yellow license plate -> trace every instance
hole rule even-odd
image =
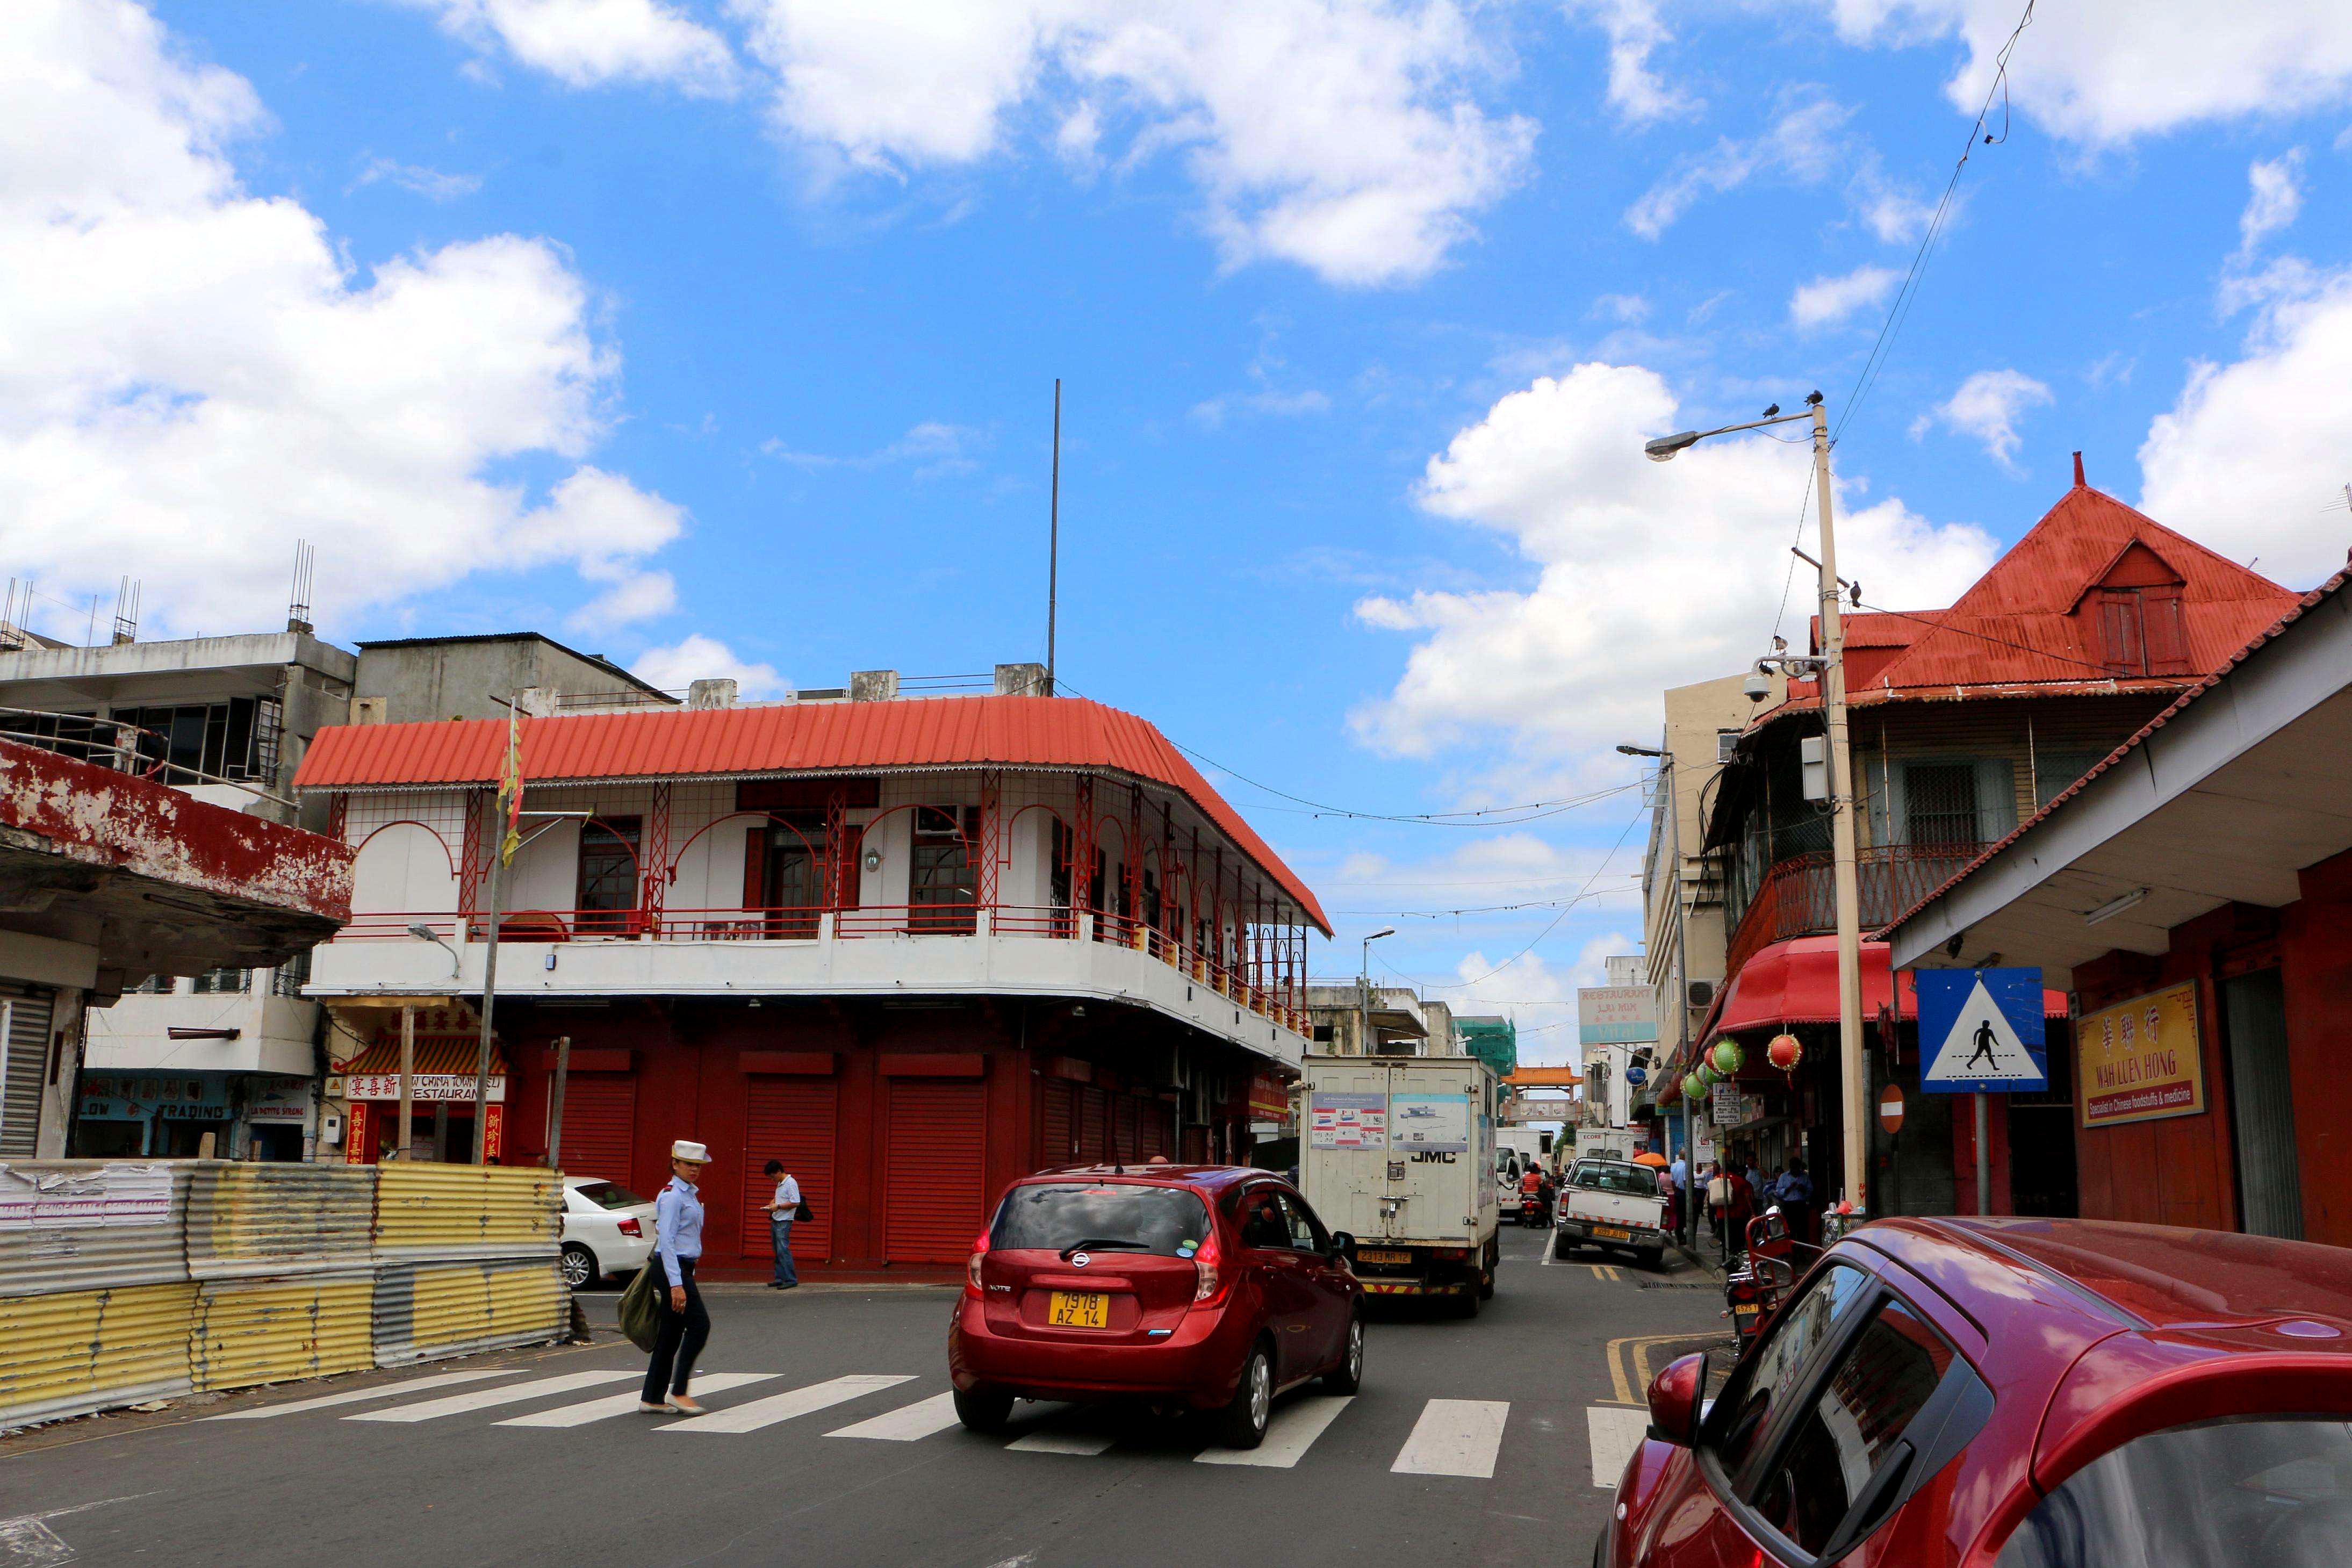
[[[1401,1264],[1412,1262],[1412,1255],[1406,1251],[1359,1249],[1357,1256],[1360,1260],[1367,1262]]]
[[[1607,1239],[1624,1240],[1632,1239],[1631,1232],[1622,1228],[1603,1226],[1596,1226],[1593,1232],[1594,1237]]]
[[[1739,1319],[1756,1315],[1761,1310],[1758,1306],[1750,1304],[1736,1304],[1733,1309],[1734,1318]]]
[[[1068,1293],[1057,1291],[1051,1293],[1049,1303],[1049,1325],[1099,1329],[1108,1326],[1108,1296],[1099,1293]]]

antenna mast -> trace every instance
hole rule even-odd
[[[288,632],[309,634],[314,630],[311,618],[311,604],[315,553],[315,546],[299,538],[295,542],[294,567],[289,594]]]
[[[1056,629],[1058,586],[1058,496],[1059,434],[1061,408],[1061,378],[1055,379],[1051,479],[1049,507],[1049,593],[1046,661],[1045,695],[1056,695]]]

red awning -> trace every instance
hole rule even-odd
[[[1720,994],[1697,1039],[1702,1049],[1725,1036],[1779,1028],[1795,1023],[1835,1023],[1839,1016],[1836,940],[1832,935],[1793,938],[1763,948],[1751,957]],[[1861,943],[1864,1019],[1874,1020],[1888,1004],[1891,983],[1889,948],[1885,942],[1866,941]],[[1900,977],[1900,1017],[1916,1020],[1917,1010],[1914,973],[1906,970]],[[2044,1016],[2065,1018],[2069,1011],[2065,992],[2044,990]]]

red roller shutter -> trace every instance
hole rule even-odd
[[[625,1186],[633,1180],[632,1159],[634,1147],[635,1080],[634,1075],[618,1073],[572,1073],[566,1079],[561,1156],[564,1174],[603,1178]]]
[[[887,1163],[884,1254],[893,1263],[961,1264],[985,1218],[985,1088],[983,1084],[932,1079],[893,1078],[887,1080]]]
[[[1044,1104],[1044,1123],[1043,1144],[1040,1154],[1040,1168],[1049,1168],[1072,1163],[1076,1157],[1074,1142],[1073,1105],[1076,1086],[1061,1081],[1047,1080],[1043,1084]]]
[[[1129,1163],[1138,1163],[1142,1157],[1139,1140],[1139,1103],[1131,1097],[1121,1096],[1116,1100],[1117,1131],[1112,1152],[1115,1158]]]
[[[779,1160],[797,1182],[814,1217],[793,1227],[792,1247],[797,1262],[822,1261],[832,1258],[831,1226],[835,1214],[835,1157],[837,1093],[834,1080],[817,1078],[752,1075],[746,1081],[742,1247],[746,1257],[759,1258],[770,1256],[768,1215],[763,1208],[773,1197],[775,1183],[762,1170],[769,1159]]]
[[[1168,1109],[1162,1102],[1148,1101],[1142,1107],[1140,1140],[1140,1152],[1146,1160],[1157,1155],[1168,1154],[1171,1151],[1168,1131]]]
[[[1079,1107],[1081,1117],[1079,1145],[1079,1158],[1082,1163],[1100,1163],[1108,1159],[1109,1096],[1106,1090],[1089,1086],[1079,1090]]]

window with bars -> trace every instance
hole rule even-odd
[[[310,975],[311,952],[307,950],[293,956],[274,972],[271,990],[278,996],[299,998]]]
[[[620,934],[628,931],[638,902],[638,853],[642,820],[635,816],[590,820],[583,825],[580,838],[575,926],[581,934]]]
[[[145,764],[161,764],[167,782],[194,782],[199,775],[269,784],[275,782],[282,729],[281,708],[276,697],[255,697],[194,704],[154,705],[114,710],[110,717],[142,732],[128,740]]]
[[[134,984],[125,986],[124,994],[171,994],[175,990],[176,977],[166,974],[150,974]]]
[[[977,868],[969,845],[978,835],[977,809],[919,805],[914,812],[913,853],[909,892],[910,931],[938,934],[970,934],[976,929]]]
[[[251,971],[238,968],[218,968],[204,972],[194,977],[191,990],[198,994],[247,994],[251,988]]]

